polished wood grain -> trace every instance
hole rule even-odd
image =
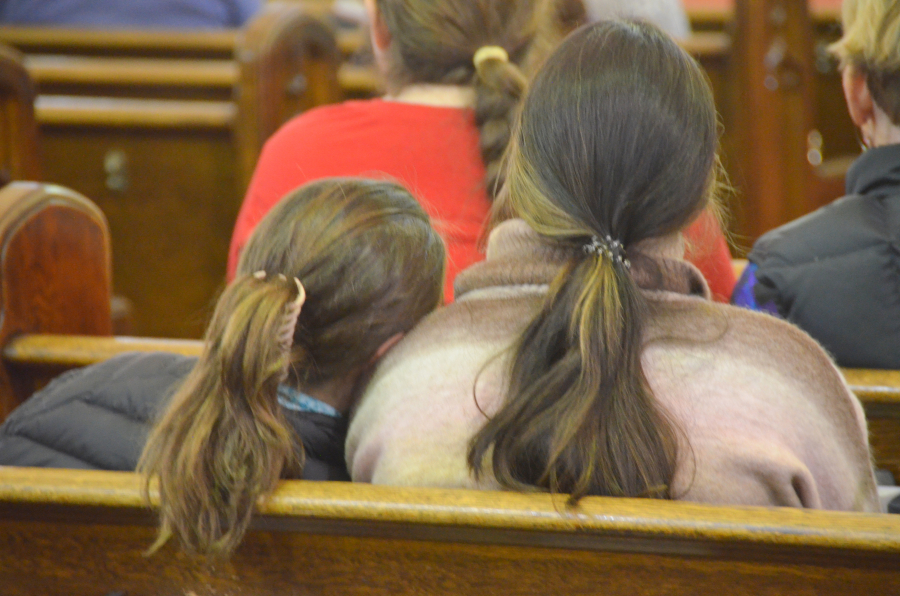
[[[900,577],[900,517],[760,508],[730,508],[645,500],[588,498],[576,509],[565,509],[564,499],[546,495],[415,488],[396,488],[340,483],[283,482],[273,496],[261,504],[251,532],[230,562],[188,558],[171,543],[153,557],[142,555],[153,536],[153,514],[142,502],[139,476],[126,473],[0,468],[0,553],[0,561],[17,560],[16,564],[0,563],[0,580],[18,593],[103,594],[118,590],[133,594],[518,594],[705,594],[727,586],[728,594],[846,594],[848,590],[887,595]]]
[[[232,60],[224,60],[126,58],[60,55],[30,55],[25,60],[29,73],[40,86],[57,84],[120,85],[206,86],[232,89],[238,81],[239,73],[238,65]]]
[[[870,439],[875,460],[878,466],[890,470],[896,480],[900,480],[900,371],[844,369],[844,375],[851,388],[861,400],[868,420]]]
[[[237,107],[231,102],[164,100],[100,97],[61,96],[45,95],[39,97],[35,103],[35,111],[39,122],[46,127],[76,127],[142,129],[198,129],[227,130],[235,124],[238,114]]]
[[[119,336],[105,337],[74,335],[44,334],[29,334],[12,338],[2,349],[2,358],[8,362],[23,366],[34,365],[49,365],[70,368],[81,367],[100,362],[126,352],[168,352],[191,356],[199,356],[203,346],[202,341]]]
[[[285,122],[294,116],[316,106],[338,102],[343,97],[337,74],[341,59],[333,31],[301,7],[282,3],[269,3],[245,28],[238,37],[233,56],[239,66],[240,78],[234,94],[241,115],[236,123],[235,134],[238,142],[239,188],[242,198],[255,168],[257,159],[266,140]]]
[[[17,335],[39,331],[64,334],[107,335],[111,333],[110,304],[111,283],[110,270],[110,241],[104,216],[94,204],[78,194],[61,187],[29,183],[14,182],[0,189],[0,346]],[[15,366],[2,362],[0,366],[0,418],[4,417],[36,388],[29,375],[20,375]]]
[[[33,108],[36,91],[23,62],[23,56],[10,47],[0,44],[0,187],[16,179],[35,180],[40,178],[38,139],[38,132]]]
[[[314,106],[335,102],[344,97],[337,72],[341,57],[333,31],[300,5],[271,2],[244,29],[224,32],[130,32],[0,28],[0,38],[18,44],[40,87],[35,109],[41,128],[44,177],[92,197],[109,219],[110,232],[116,248],[113,264],[116,294],[132,303],[132,328],[137,335],[199,338],[224,277],[229,238],[255,163],[265,141],[284,121]]]

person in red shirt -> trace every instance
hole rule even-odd
[[[265,145],[239,214],[231,243],[228,268],[229,280],[233,277],[240,252],[258,221],[290,190],[309,181],[330,176],[364,176],[379,179],[393,179],[405,185],[421,203],[447,244],[448,258],[445,299],[452,302],[454,278],[459,271],[484,258],[478,245],[495,192],[503,186],[501,160],[509,139],[515,112],[531,65],[538,63],[556,32],[546,24],[555,22],[543,12],[552,8],[540,0],[491,0],[461,3],[450,0],[367,0],[376,62],[387,80],[388,95],[382,99],[351,101],[308,111],[284,125]],[[695,262],[709,281],[715,296],[727,301],[734,283],[729,251],[719,224],[707,213],[686,234]]]

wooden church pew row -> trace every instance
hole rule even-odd
[[[234,556],[226,562],[187,557],[171,542],[150,557],[143,554],[154,538],[154,512],[143,504],[138,474],[0,467],[0,580],[8,596],[63,593],[71,596],[177,594],[204,596],[224,594],[280,595],[285,594],[447,595],[462,596],[478,594],[541,595],[575,594],[695,596],[724,590],[735,596],[891,594],[900,581],[900,516],[743,507],[718,507],[679,502],[591,497],[574,509],[567,509],[562,496],[442,489],[400,488],[344,483],[286,481],[259,507],[250,531]]]
[[[0,190],[0,420],[52,378],[69,369],[89,365],[128,351],[167,351],[196,356],[202,348],[199,341],[112,337],[109,312],[110,292],[110,246],[105,217],[89,200],[69,190],[57,186],[16,182]],[[871,440],[878,465],[887,468],[900,480],[900,371],[844,370],[845,376],[865,407],[871,431]]]
[[[223,280],[229,239],[245,189],[264,141],[288,118],[311,107],[340,100],[342,94],[336,78],[339,55],[331,29],[296,5],[272,2],[240,32],[114,32],[46,30],[39,36],[34,30],[0,29],[0,40],[6,36],[30,53],[26,60],[40,80],[36,110],[43,144],[45,177],[92,196],[109,218],[112,236],[117,247],[114,264],[116,292],[133,302],[134,331],[142,335],[199,337],[207,309]]]
[[[38,134],[34,111],[35,88],[24,66],[21,54],[10,47],[0,44],[0,187],[13,180],[26,179],[40,179],[38,146]]]

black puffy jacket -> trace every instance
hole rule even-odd
[[[802,218],[769,232],[758,240],[748,258],[758,266],[754,294],[758,304],[773,303],[781,316],[803,328],[833,354],[840,365],[847,367],[900,369],[900,144],[870,149],[856,160],[848,173],[846,183],[848,195]]]
[[[153,422],[161,413],[178,383],[185,378],[196,362],[195,358],[166,353],[127,353],[92,366],[67,372],[56,379],[17,408],[0,427],[0,465],[116,470],[129,471],[134,470]],[[344,461],[344,445],[347,420],[314,413],[285,410],[285,415],[302,441],[306,456],[303,478],[314,480],[349,480]]]

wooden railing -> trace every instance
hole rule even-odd
[[[520,594],[694,595],[724,592],[735,596],[891,594],[900,581],[900,516],[778,509],[717,507],[665,501],[603,498],[585,498],[576,509],[567,509],[563,496],[414,488],[395,488],[343,483],[288,481],[260,505],[248,536],[230,561],[210,561],[187,557],[173,540],[154,555],[144,555],[155,534],[153,511],[143,503],[138,475],[128,473],[0,467],[0,581],[5,595],[64,594],[71,596],[185,594],[202,595],[365,594],[417,595]]]

